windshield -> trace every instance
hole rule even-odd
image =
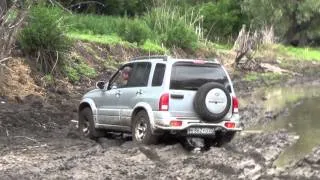
[[[192,62],[179,62],[175,64],[174,65],[172,71],[170,85],[170,89],[183,90],[196,90],[201,86],[206,83],[211,82],[216,82],[226,85],[224,86],[228,85],[228,80],[226,74],[222,68],[221,65],[210,63],[201,64],[197,64]]]

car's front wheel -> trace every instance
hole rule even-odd
[[[152,131],[148,115],[145,111],[139,111],[133,119],[132,126],[132,132],[133,140],[138,143],[145,144],[145,145],[156,144],[158,140],[158,136],[152,134]]]
[[[97,130],[94,125],[94,123],[93,116],[91,108],[87,107],[83,109],[79,112],[79,128],[80,132],[82,135],[91,139],[96,139],[104,135],[104,132],[101,130]]]

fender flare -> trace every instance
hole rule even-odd
[[[134,116],[134,112],[135,113],[137,109],[143,109],[147,112],[149,119],[152,131],[153,130],[155,129],[155,124],[154,115],[151,107],[148,103],[142,102],[138,102],[140,103],[137,103],[133,109],[131,116],[132,117]]]
[[[97,117],[98,111],[97,113],[97,108],[94,102],[91,98],[86,98],[82,99],[79,105],[78,112],[80,112],[80,107],[85,104],[89,105],[92,111],[93,116],[95,124],[97,123]]]

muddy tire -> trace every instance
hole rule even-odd
[[[143,144],[147,145],[156,144],[158,141],[158,136],[152,134],[151,126],[150,123],[148,115],[145,111],[141,111],[137,113],[137,115],[133,118],[132,127],[132,137],[133,141],[139,144]]]
[[[204,120],[208,122],[213,122],[217,123],[221,121],[224,116],[228,113],[231,105],[231,98],[229,93],[227,89],[222,85],[218,83],[212,82],[211,83],[207,83],[200,87],[197,92],[194,99],[194,108],[196,113]]]
[[[93,116],[91,108],[87,107],[83,109],[79,112],[79,130],[82,136],[83,135],[85,137],[96,140],[98,138],[102,136],[104,136],[105,132],[103,130],[99,130],[95,128],[94,123]]]
[[[206,139],[205,142],[205,146],[208,148],[212,147],[210,146],[220,147],[232,141],[232,140],[235,136],[236,135],[236,131],[228,131],[230,132],[221,133],[217,133],[216,137],[213,139]]]

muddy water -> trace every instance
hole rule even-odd
[[[254,96],[259,97],[263,97],[265,101],[264,105],[267,113],[269,111],[278,111],[286,108],[288,109],[275,120],[262,126],[257,126],[252,129],[266,131],[273,131],[281,129],[285,129],[296,134],[297,142],[285,150],[274,163],[277,167],[282,168],[302,158],[307,154],[311,152],[313,148],[320,144],[320,86],[295,86],[297,87],[276,88],[272,88],[265,90],[258,91]]]

